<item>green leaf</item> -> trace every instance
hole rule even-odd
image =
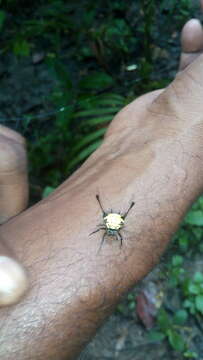
[[[129,293],[127,296],[127,299],[131,301],[135,301],[135,295],[133,293]]]
[[[149,339],[150,340],[154,342],[159,342],[163,341],[166,336],[165,334],[159,331],[151,330],[153,331],[150,331],[148,335]]]
[[[164,309],[160,309],[160,311],[158,315],[158,324],[162,331],[165,332],[171,325],[171,320],[167,313]]]
[[[50,186],[46,186],[43,191],[42,196],[42,198],[44,198],[48,196],[50,194],[55,190],[55,188]]]
[[[203,283],[203,274],[201,272],[197,271],[196,273],[195,271],[194,278],[194,282],[199,283]]]
[[[103,136],[105,134],[106,130],[106,128],[102,128],[83,137],[76,145],[72,147],[71,152],[73,154],[77,152],[79,150],[84,146],[88,144],[94,140],[98,138]]]
[[[178,239],[180,249],[184,252],[186,252],[188,249],[189,241],[187,236],[183,236]]]
[[[0,29],[1,31],[4,24],[6,17],[6,13],[2,10],[0,10]]]
[[[195,210],[197,211],[190,211],[185,218],[185,221],[187,224],[199,226],[203,226],[203,212],[199,210]]]
[[[195,236],[197,240],[201,240],[202,239],[203,231],[202,227],[194,227],[190,230],[192,230],[192,232]]]
[[[183,303],[183,306],[186,308],[191,308],[193,306],[193,302],[190,300],[186,299]]]
[[[197,310],[203,314],[203,295],[197,295],[195,299],[195,305]]]
[[[119,304],[116,309],[117,309],[117,311],[124,315],[126,314],[126,309],[124,305],[123,304]]]
[[[84,160],[90,155],[100,146],[103,141],[104,140],[99,140],[90,145],[78,154],[68,165],[68,169],[70,169],[78,164]]]
[[[185,358],[193,359],[197,359],[198,358],[198,354],[196,352],[190,351],[185,351],[187,352],[183,352],[185,353],[183,354]]]
[[[188,292],[191,294],[195,294],[195,295],[199,294],[200,290],[197,284],[191,283],[188,285]]]
[[[73,99],[75,96],[75,89],[73,86],[73,84],[71,76],[67,66],[64,65],[61,61],[56,58],[55,54],[48,54],[46,57],[46,62],[49,67],[51,71],[58,81],[58,85],[56,88],[55,92],[57,96],[59,96],[61,91],[61,96],[59,97],[64,97],[68,99]]]
[[[136,305],[135,301],[130,301],[132,302],[129,302],[128,306],[129,310],[134,310],[136,306]]]
[[[203,196],[200,196],[196,202],[199,208],[203,210]]]
[[[66,89],[69,90],[73,88],[73,86],[72,81],[67,68],[60,62],[56,60],[55,59],[54,65],[54,69],[58,79],[59,79],[61,83],[63,83]]]
[[[183,257],[179,255],[174,255],[172,258],[172,265],[174,266],[178,266],[182,265],[183,261]]]
[[[181,351],[180,352],[184,351],[185,347],[185,342],[183,338],[174,330],[173,329],[169,329],[167,332],[168,337],[170,345],[177,351]]]
[[[15,55],[18,56],[29,56],[30,52],[30,44],[24,39],[19,39],[14,42],[13,50]]]
[[[93,108],[91,107],[107,106],[107,105],[113,107],[117,106],[117,110],[125,105],[125,99],[123,96],[115,94],[104,94],[106,95],[101,94],[103,95],[93,96],[85,98],[79,99],[78,104],[81,107],[87,107]],[[116,109],[111,109],[114,110]]]
[[[178,310],[175,314],[174,318],[174,322],[179,325],[181,325],[185,324],[186,320],[187,322],[188,315],[187,311],[183,309]]]
[[[113,78],[107,74],[103,72],[95,72],[91,74],[84,77],[79,83],[80,90],[81,89],[93,89],[102,90],[108,87],[113,85]]]
[[[93,108],[93,109],[84,110],[76,112],[73,117],[76,118],[83,117],[87,117],[94,116],[94,117],[98,115],[99,116],[109,114],[114,113],[116,112],[115,108],[100,108],[102,109],[96,108],[98,109]]]
[[[86,125],[90,125],[92,126],[94,125],[98,125],[108,123],[112,121],[113,117],[113,115],[109,116],[106,116],[95,118],[88,119],[84,121],[85,126]]]

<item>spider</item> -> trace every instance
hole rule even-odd
[[[96,198],[102,211],[103,215],[103,224],[99,224],[99,229],[96,230],[89,234],[91,235],[101,230],[105,230],[102,239],[98,252],[99,252],[104,242],[106,236],[112,236],[116,237],[117,240],[120,240],[120,247],[122,247],[123,239],[121,234],[120,231],[124,225],[125,219],[127,216],[129,212],[134,205],[136,203],[132,202],[125,214],[115,213],[111,211],[110,213],[105,212],[101,204],[101,202],[99,196],[100,195],[96,195]]]

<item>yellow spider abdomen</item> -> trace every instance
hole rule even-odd
[[[118,230],[123,226],[124,222],[124,220],[120,214],[112,213],[109,214],[104,217],[104,221],[107,228],[113,230]]]

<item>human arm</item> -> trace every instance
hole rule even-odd
[[[2,360],[12,360],[18,358],[22,360],[35,359],[52,360],[75,359],[85,343],[92,337],[98,327],[110,313],[122,296],[133,286],[155,265],[192,201],[202,192],[202,111],[201,92],[198,86],[199,78],[203,78],[201,57],[186,73],[182,73],[169,88],[164,91],[148,94],[132,103],[120,112],[112,123],[102,146],[87,160],[85,164],[50,196],[1,227],[0,237],[12,247],[20,260],[29,271],[31,283],[30,291],[21,303],[14,307],[0,310],[0,354]],[[124,243],[121,249],[117,241],[108,238],[98,255],[97,253],[101,240],[101,232],[88,236],[103,218],[95,198],[98,191],[105,208],[125,211],[132,200],[136,203],[126,219],[126,234],[123,230]],[[191,114],[191,102],[196,103]]]

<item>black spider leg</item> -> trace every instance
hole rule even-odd
[[[105,233],[103,235],[102,240],[100,244],[100,246],[97,252],[97,255],[99,253],[101,249],[105,239],[106,234],[107,234],[105,230]]]
[[[135,202],[132,202],[129,208],[126,213],[122,216],[124,220],[126,218],[129,212],[135,204]]]
[[[89,236],[101,230],[107,230],[105,229],[107,228],[103,227],[101,228],[100,228],[96,230],[89,234]]]
[[[97,200],[103,213],[103,217],[104,215],[105,217],[106,213],[103,208],[98,194],[97,193],[96,198]]]
[[[122,236],[118,230],[116,237],[118,237],[116,238],[120,240],[120,247],[121,249],[123,244],[123,240]]]

